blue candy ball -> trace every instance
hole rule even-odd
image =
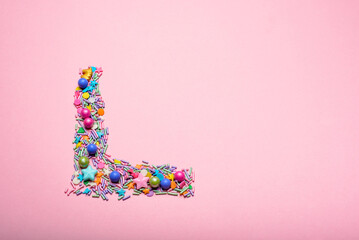
[[[120,175],[121,176],[119,172],[117,171],[112,171],[109,176],[112,183],[118,183],[120,179]]]
[[[171,181],[169,179],[165,178],[163,178],[160,182],[161,188],[165,190],[169,189],[171,184]]]
[[[96,154],[97,150],[97,146],[94,144],[90,144],[87,146],[87,150],[90,155],[92,155]]]
[[[80,78],[78,81],[78,84],[81,89],[85,89],[88,85],[88,80],[84,78]]]

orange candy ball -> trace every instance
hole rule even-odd
[[[104,114],[104,109],[100,108],[99,110],[98,108],[98,114],[101,116],[105,115]]]

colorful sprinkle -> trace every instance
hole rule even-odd
[[[196,179],[192,168],[179,171],[176,166],[172,166],[169,164],[155,165],[143,160],[141,163],[132,165],[127,161],[113,158],[107,153],[108,143],[109,129],[104,126],[104,122],[105,104],[99,89],[99,80],[103,72],[102,68],[97,68],[92,66],[86,69],[80,70],[80,80],[77,81],[77,85],[74,96],[74,105],[76,108],[76,120],[74,142],[75,146],[74,151],[74,166],[75,170],[71,178],[70,184],[71,186],[64,191],[68,196],[72,194],[78,196],[82,195],[94,198],[100,198],[106,201],[109,200],[108,196],[113,194],[118,195],[118,200],[127,200],[133,195],[144,195],[148,197],[155,195],[161,195],[182,196],[185,198],[193,197],[195,191],[192,185]],[[130,192],[125,197],[126,189]]]

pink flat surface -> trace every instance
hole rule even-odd
[[[268,239],[272,240],[311,239],[359,239],[359,17],[359,5],[357,1],[195,1],[6,1],[0,3],[0,58],[1,160],[0,239]],[[105,123],[110,129],[108,153],[134,163],[146,160],[155,164],[170,163],[179,167],[193,167],[196,172],[196,197],[186,200],[168,196],[134,197],[121,203],[114,198],[107,202],[85,197],[66,197],[63,191],[68,186],[73,167],[74,108],[72,95],[78,78],[78,67],[101,66],[104,70],[100,85],[106,104]]]

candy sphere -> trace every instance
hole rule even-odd
[[[177,182],[182,182],[185,178],[185,176],[183,172],[184,171],[178,171],[176,172],[175,172],[174,176],[175,180],[179,181]]]
[[[171,185],[171,181],[169,179],[165,178],[163,178],[160,182],[160,184],[161,188],[165,190],[169,189]]]
[[[85,119],[85,118],[89,118],[91,115],[91,111],[87,108],[82,108],[80,115]]]
[[[87,167],[89,164],[89,159],[85,156],[81,156],[78,161],[79,164],[81,168],[87,168]]]
[[[81,104],[81,100],[79,99],[75,99],[74,101],[74,105],[76,105],[77,106]]]
[[[105,115],[104,114],[104,109],[100,108],[99,110],[98,108],[98,114],[101,116]]]
[[[88,85],[88,80],[84,78],[80,78],[78,81],[78,84],[81,89],[85,89]]]
[[[112,171],[109,176],[112,183],[118,183],[120,179],[120,175],[121,176],[119,172],[117,171]]]
[[[87,150],[90,155],[92,155],[96,154],[97,148],[98,147],[94,144],[90,144],[87,146]]]
[[[160,184],[160,179],[157,177],[151,177],[149,181],[149,182],[151,186],[151,187],[155,188],[159,186]]]
[[[84,120],[84,124],[85,128],[89,129],[92,128],[93,124],[94,124],[94,120],[91,118],[87,118]]]
[[[164,180],[164,175],[160,173],[159,172],[156,176],[160,179],[161,182],[163,178]]]

